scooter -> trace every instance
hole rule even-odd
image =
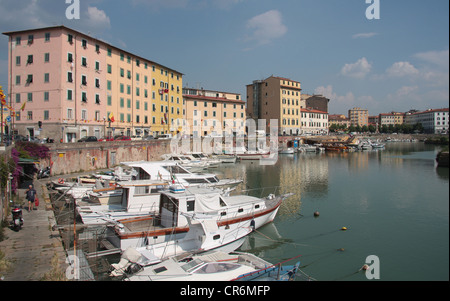
[[[12,209],[12,220],[10,223],[12,228],[17,231],[21,229],[24,223],[23,217],[22,214],[22,210],[20,207],[16,206]]]
[[[45,178],[49,178],[50,176],[50,167],[46,167],[45,169],[41,169],[38,171],[37,178],[40,179]]]

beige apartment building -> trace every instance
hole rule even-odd
[[[378,119],[378,123],[380,126],[387,125],[387,126],[392,125],[399,125],[404,123],[405,113],[393,112],[389,113],[383,113],[379,114]]]
[[[143,135],[176,132],[175,120],[183,118],[182,91],[182,73],[121,49],[95,38],[64,26],[51,27],[3,33],[9,37],[9,103],[12,108],[11,131],[22,135],[37,136],[41,138],[49,137],[66,142],[74,142],[85,136],[94,136],[98,137],[121,134],[128,135]]]
[[[266,132],[268,133],[270,129],[270,120],[274,119],[278,121],[278,135],[299,135],[301,132],[301,83],[287,78],[272,76],[264,80],[258,80],[247,86],[247,117],[256,120],[266,120]]]
[[[184,126],[181,132],[184,135],[193,135],[193,137],[212,136],[235,135],[244,134],[246,117],[245,110],[245,103],[241,98],[241,94],[200,89],[188,88],[183,88],[184,122]]]
[[[335,124],[339,126],[345,126],[347,129],[350,125],[350,121],[347,116],[346,116],[342,114],[333,114],[328,116],[329,124],[329,126]]]
[[[357,108],[350,109],[348,112],[348,117],[350,121],[350,125],[357,126],[368,126],[369,122],[368,120],[369,114],[368,110],[367,109],[363,109],[356,107]]]

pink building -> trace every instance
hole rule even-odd
[[[3,33],[9,36],[9,91],[11,105],[15,110],[11,126],[15,133],[43,138],[49,137],[58,140],[62,139],[66,142],[73,142],[79,137],[91,135],[100,137],[104,132],[104,119],[106,115],[105,107],[101,105],[104,100],[106,84],[102,73],[106,72],[105,57],[106,50],[92,39],[62,26],[32,30]]]

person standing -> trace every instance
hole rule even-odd
[[[28,211],[31,212],[29,211],[33,210],[34,204],[36,197],[36,191],[33,187],[33,185],[29,185],[29,189],[26,192],[26,198],[28,201]]]

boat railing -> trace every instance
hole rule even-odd
[[[268,197],[269,195],[273,195],[277,196],[281,194],[285,194],[285,187],[279,186],[274,186],[270,187],[266,187],[254,188],[242,190],[238,192],[245,195],[252,196],[261,198]]]

